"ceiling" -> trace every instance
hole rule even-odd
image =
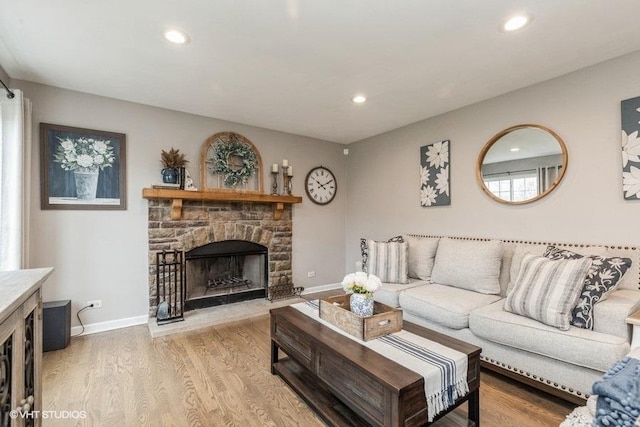
[[[526,127],[513,130],[495,141],[485,155],[483,160],[483,164],[489,164],[508,161],[525,159],[562,154],[562,147],[556,138],[550,133],[543,129],[535,127]]]
[[[94,1],[78,0],[0,0],[0,64],[12,79],[19,79],[342,143],[363,139],[640,49],[640,1],[636,0],[389,0],[125,0]],[[498,29],[507,17],[522,11],[534,17],[530,25],[512,34]],[[188,32],[192,42],[185,46],[172,45],[162,38],[163,28],[174,25]],[[350,98],[358,92],[368,96],[365,104],[353,104]]]

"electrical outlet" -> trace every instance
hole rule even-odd
[[[315,271],[312,271],[308,272],[307,276],[308,278],[312,278],[316,276],[316,275]]]
[[[102,308],[102,300],[92,300],[94,301],[89,301],[85,304],[88,306],[91,306],[90,309],[95,309]]]

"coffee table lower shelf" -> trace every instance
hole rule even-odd
[[[362,427],[370,426],[354,412],[328,390],[321,381],[308,371],[289,358],[283,358],[273,365],[274,370],[287,384],[294,391],[326,422],[331,425]]]
[[[279,376],[292,390],[296,392],[319,417],[328,424],[332,426],[351,427],[368,427],[371,425],[365,421],[328,390],[324,384],[314,375],[289,358],[283,358],[272,366],[273,372]],[[478,427],[474,421],[467,419],[467,427]],[[455,408],[468,399],[469,396],[457,402]],[[447,411],[436,418],[439,419],[451,411]]]

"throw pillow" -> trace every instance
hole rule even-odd
[[[499,280],[503,251],[502,241],[495,240],[483,241],[441,238],[438,246],[431,278],[432,283],[451,286],[486,294],[499,294],[501,290]]]
[[[362,260],[362,271],[367,273],[368,256],[369,258],[368,251],[368,239],[364,238],[360,238],[360,245]],[[386,242],[402,242],[404,241],[402,236],[396,236],[391,238]]]
[[[430,280],[433,267],[438,246],[439,238],[415,237],[416,236],[402,235],[404,241],[408,243],[408,277],[424,280]]]
[[[509,281],[506,293],[507,296],[512,290],[519,273],[521,264],[524,256],[528,254],[539,256],[543,256],[546,247],[542,245],[519,243],[515,246],[511,260],[509,271]]]
[[[576,303],[592,261],[588,258],[554,261],[547,258],[527,254],[523,258],[518,277],[515,282],[512,292],[507,296],[504,306],[504,310],[537,320],[545,324],[556,327],[562,330],[568,330],[570,326],[571,312]]]
[[[368,256],[368,273],[375,275],[383,282],[405,284],[409,282],[407,274],[408,270],[407,254],[408,246],[407,242],[378,242],[371,240],[367,240]]]
[[[628,258],[612,257],[605,257],[592,255],[587,257],[592,260],[592,264],[584,281],[582,290],[577,303],[572,312],[571,324],[577,327],[587,329],[593,329],[593,307],[597,302],[602,301],[615,289],[623,276],[632,264],[632,260]],[[584,256],[566,249],[561,249],[554,246],[548,246],[544,256],[552,260],[567,259],[579,259]]]

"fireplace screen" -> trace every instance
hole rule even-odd
[[[186,310],[259,298],[265,298],[268,280],[267,247],[252,242],[237,240],[229,240],[220,242],[213,242],[186,252],[186,280],[187,298],[185,304]]]

